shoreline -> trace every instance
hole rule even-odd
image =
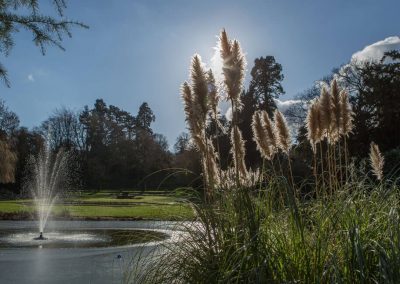
[[[105,216],[87,217],[81,216],[83,217],[77,216],[50,216],[50,220],[63,221],[191,221],[190,219],[178,218],[163,219],[159,219],[139,217],[113,217]],[[0,221],[34,221],[38,219],[28,213],[0,213]]]

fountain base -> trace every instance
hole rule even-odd
[[[39,237],[34,238],[34,240],[46,240],[48,239],[43,236],[43,232],[40,232],[40,233]]]

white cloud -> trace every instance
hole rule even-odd
[[[354,53],[351,58],[352,63],[353,62],[371,61],[380,60],[384,55],[384,53],[393,50],[400,50],[400,37],[398,36],[392,36],[380,41],[379,41],[367,46],[363,49]]]
[[[35,78],[34,78],[33,74],[28,74],[27,79],[31,82],[35,82]]]
[[[297,104],[301,104],[301,101],[299,100],[288,100],[282,101],[278,99],[274,99],[275,102],[279,110],[284,113],[286,111],[291,107]]]
[[[396,50],[400,50],[400,36],[392,36],[380,41],[368,45],[361,50],[356,52],[352,55],[349,63],[341,67],[337,74],[334,74],[334,78],[336,78],[340,84],[343,79],[343,75],[353,72],[353,68],[359,64],[370,61],[377,61],[381,60],[384,55],[384,53],[389,51]],[[337,75],[340,74],[341,76]]]

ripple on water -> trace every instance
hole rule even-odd
[[[28,231],[10,229],[0,231],[0,247],[7,248],[25,248],[29,247],[52,248],[71,248],[110,247],[131,245],[140,243],[155,242],[161,241],[167,239],[169,236],[165,233],[153,230],[134,230],[100,229],[60,230],[51,232],[47,232],[43,235],[47,240],[33,240],[39,236],[38,231]]]

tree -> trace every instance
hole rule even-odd
[[[17,161],[17,155],[13,149],[11,141],[11,136],[19,126],[19,120],[17,115],[13,112],[8,109],[3,100],[0,100],[0,183],[11,183],[15,181],[15,168]]]
[[[79,114],[67,108],[63,107],[64,108],[56,109],[53,113],[49,118],[42,123],[41,127],[42,133],[47,134],[45,133],[50,132],[48,138],[52,148],[54,149],[58,149],[62,147],[68,150],[74,149],[75,150],[83,150],[85,147],[85,132],[83,124],[79,121]]]
[[[0,136],[3,135],[10,135],[18,128],[19,124],[19,119],[17,115],[13,112],[9,110],[4,101],[0,99]]]
[[[352,152],[361,156],[368,152],[370,142],[375,141],[383,151],[388,151],[397,147],[400,145],[400,128],[398,124],[400,120],[400,51],[392,51],[386,53],[380,61],[362,62],[353,62],[346,68],[346,72],[341,73],[341,79],[347,88],[351,90],[351,101],[354,113],[354,132],[349,141]]]
[[[176,142],[174,145],[174,150],[176,154],[181,154],[187,150],[189,149],[190,143],[190,137],[188,133],[184,132],[183,132],[177,137]]]
[[[11,150],[10,143],[7,142],[9,141],[1,140],[0,141],[0,174],[0,183],[13,183],[15,180],[15,168],[17,160],[17,156],[15,152]]]
[[[102,99],[97,99],[92,109],[86,106],[80,114],[80,122],[84,130],[85,146],[80,154],[81,154],[85,180],[86,185],[93,188],[123,188],[137,186],[137,183],[150,174],[159,170],[170,167],[171,156],[168,150],[168,144],[166,138],[162,135],[153,133],[151,129],[151,123],[154,121],[155,117],[149,106],[145,102],[140,106],[137,117],[132,116],[130,113],[115,106],[106,104]],[[152,179],[156,183],[163,179],[163,177]]]
[[[252,78],[250,82],[249,91],[247,92],[253,93],[256,99],[258,104],[258,108],[265,110],[271,115],[276,108],[276,105],[273,99],[277,99],[281,94],[284,94],[284,91],[281,82],[284,78],[282,71],[282,65],[276,62],[274,56],[266,56],[255,59],[254,66],[251,71]]]
[[[46,51],[46,46],[55,46],[63,50],[62,42],[65,36],[71,37],[71,27],[76,26],[86,28],[89,27],[81,22],[66,20],[64,16],[64,11],[67,7],[66,0],[51,0],[57,12],[57,17],[41,14],[39,4],[39,0],[0,0],[0,50],[5,56],[9,55],[11,50],[14,45],[14,35],[22,29],[32,33],[34,44],[40,48],[42,54],[45,55]],[[7,71],[0,63],[0,77],[8,87],[10,86]]]
[[[139,130],[143,130],[151,134],[152,133],[151,124],[151,123],[155,121],[155,116],[153,112],[146,102],[143,102],[139,109],[138,113],[136,117],[136,126]]]
[[[274,56],[267,56],[255,59],[251,74],[252,78],[250,82],[249,89],[241,93],[241,100],[243,104],[242,110],[240,111],[239,126],[242,131],[243,139],[245,140],[246,154],[246,164],[251,167],[259,167],[262,161],[259,153],[256,148],[256,144],[253,140],[253,135],[251,126],[253,113],[258,109],[266,110],[271,117],[277,107],[275,101],[284,91],[281,82],[284,77],[282,73],[282,66],[276,62]]]

